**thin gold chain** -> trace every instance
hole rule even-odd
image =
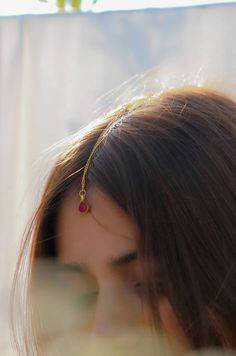
[[[110,115],[109,116],[110,118],[115,117],[115,121],[112,121],[112,122],[99,137],[93,148],[87,161],[84,167],[84,169],[81,181],[81,189],[79,193],[81,200],[84,200],[86,195],[86,188],[85,190],[86,182],[86,176],[92,159],[95,151],[100,144],[106,136],[106,135],[111,129],[113,127],[117,124],[119,120],[123,120],[127,113],[132,111],[131,110],[132,106],[134,106],[135,107],[134,103],[130,102],[131,103],[127,103],[117,110]],[[137,99],[136,103],[143,103],[143,98],[138,100]],[[138,104],[136,107],[137,108]]]
[[[86,180],[86,175],[92,159],[93,157],[93,155],[99,145],[102,141],[104,137],[106,132],[100,136],[94,146],[86,163],[84,169],[81,182],[81,189],[80,194],[81,192],[83,197],[84,197],[86,192],[85,188]],[[81,197],[81,194],[80,195]]]

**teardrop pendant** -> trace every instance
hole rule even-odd
[[[89,209],[89,208],[88,204],[84,201],[80,201],[78,209],[81,213],[87,213]]]
[[[79,193],[81,201],[80,199],[80,202],[78,208],[79,212],[83,213],[87,213],[89,209],[89,204],[88,206],[87,202],[85,202],[86,191],[82,189]]]

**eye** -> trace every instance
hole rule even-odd
[[[144,283],[140,281],[136,281],[134,284],[134,287],[135,291],[140,297],[145,295],[146,293],[146,287]],[[164,288],[162,283],[160,281],[157,285],[157,289],[159,296],[163,296],[164,294]]]
[[[96,301],[97,300],[98,292],[97,291],[93,291],[95,292],[80,294],[82,295],[78,296],[77,301],[80,307],[87,307],[93,305]]]
[[[136,282],[135,283],[135,288],[138,289],[142,288],[143,286],[142,282],[138,281]]]
[[[136,281],[134,284],[134,289],[137,294],[137,295],[142,296],[144,293],[144,284],[140,281]]]

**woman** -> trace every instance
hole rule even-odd
[[[47,347],[53,339],[62,340],[66,334],[76,336],[67,340],[75,340],[78,335],[89,335],[89,340],[124,340],[125,335],[132,335],[132,341],[114,343],[132,348],[138,345],[140,352],[140,330],[147,336],[147,345],[151,345],[150,334],[158,335],[152,348],[141,350],[142,354],[157,354],[156,344],[168,345],[168,352],[183,354],[188,351],[215,347],[236,350],[236,102],[210,89],[197,87],[186,87],[167,91],[159,95],[148,96],[134,100],[108,115],[85,134],[70,144],[59,157],[51,173],[26,241],[31,242],[29,287],[35,308],[40,314],[41,332],[37,317],[36,338],[39,353],[46,354]],[[65,350],[65,354],[82,354],[82,342],[76,351]],[[43,295],[47,291],[48,300],[42,305]],[[115,355],[115,345],[110,354]],[[91,342],[88,355],[92,354]]]

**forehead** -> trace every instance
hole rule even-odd
[[[66,196],[62,204],[59,212],[57,229],[58,235],[58,240],[59,256],[66,262],[77,262],[92,266],[97,263],[102,263],[109,259],[118,255],[127,253],[136,248],[136,241],[139,232],[136,225],[130,217],[106,194],[96,188],[91,188],[87,194],[87,198],[91,211],[84,215],[78,211],[79,195],[77,191],[70,191]]]

